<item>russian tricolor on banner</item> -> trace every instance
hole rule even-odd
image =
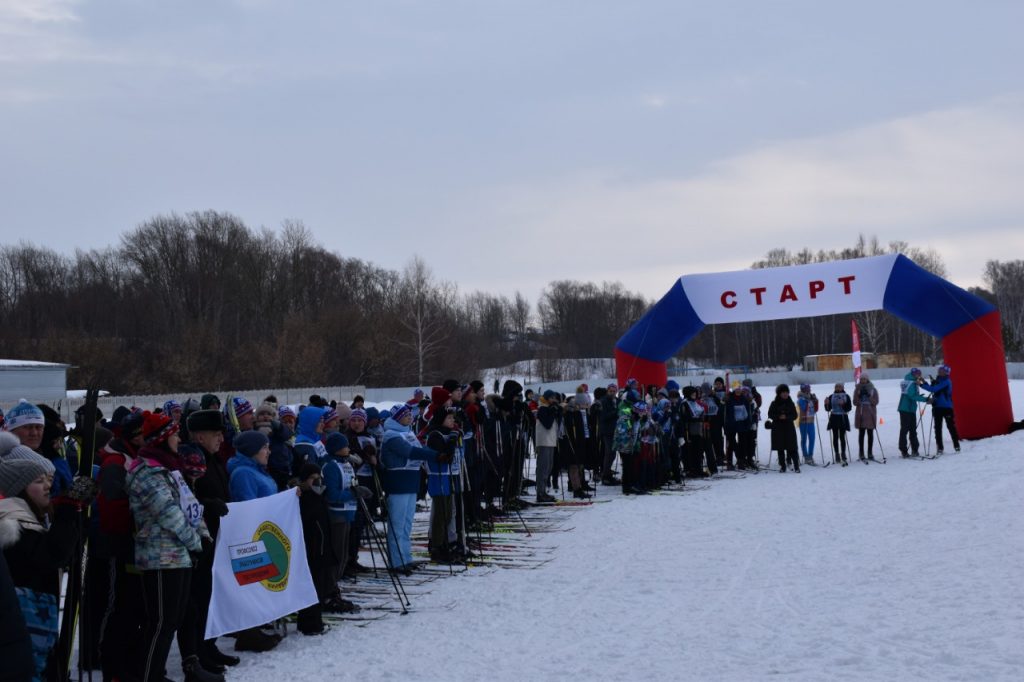
[[[923,269],[901,253],[881,256],[787,267],[683,276],[618,342],[615,349],[618,381],[622,386],[630,376],[645,384],[663,385],[667,380],[666,362],[707,324],[760,321],[852,313],[883,309],[943,341],[944,363],[952,367],[957,390],[955,405],[958,428],[964,438],[977,438],[1006,433],[1012,417],[999,312],[992,304]]]
[[[278,570],[274,565],[263,541],[255,541],[253,542],[229,546],[230,557],[232,570],[239,585],[243,586],[272,578],[277,575]]]

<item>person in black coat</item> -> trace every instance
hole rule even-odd
[[[827,428],[832,434],[832,447],[834,461],[838,463],[841,457],[842,466],[847,466],[847,440],[846,435],[851,429],[849,414],[853,405],[852,401],[849,395],[845,393],[844,385],[840,382],[835,384],[835,392],[824,400],[824,409],[829,415]]]
[[[617,393],[618,389],[615,384],[610,384],[605,390],[604,394],[597,400],[600,407],[598,427],[602,446],[602,485],[618,485],[622,482],[615,477],[613,469],[616,453],[614,446],[614,438],[618,414],[618,402]]]
[[[315,464],[308,462],[303,464],[298,473],[299,485],[302,493],[299,499],[301,520],[307,560],[319,602],[299,611],[297,619],[297,629],[305,635],[318,635],[328,631],[322,620],[322,604],[329,601],[337,590],[332,574],[334,566],[337,562],[330,539],[330,520],[324,485],[319,467]]]
[[[776,389],[776,397],[769,406],[768,417],[765,427],[771,430],[771,447],[778,452],[778,459],[781,473],[787,470],[787,461],[792,464],[792,468],[796,473],[800,473],[796,428],[795,424],[798,417],[798,410],[789,393],[789,387],[785,384],[780,384]]]
[[[31,642],[12,579],[3,552],[0,552],[0,660],[4,661],[0,669],[0,682],[22,682],[33,678],[34,670]]]

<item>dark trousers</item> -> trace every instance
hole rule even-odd
[[[833,452],[836,457],[835,461],[846,461],[847,457],[846,441],[845,436],[845,430],[841,429],[832,429],[832,438]]]
[[[709,462],[714,461],[717,466],[721,466],[725,464],[725,456],[723,440],[723,427],[713,425],[706,431],[706,442],[705,446],[707,459]]]
[[[127,678],[135,665],[133,657],[139,652],[142,635],[142,628],[146,619],[142,578],[138,573],[129,573],[124,560],[112,556],[108,561],[108,572],[110,576],[111,588],[101,627],[100,650],[103,676],[106,680]]]
[[[304,633],[319,633],[323,630],[322,611],[322,602],[326,601],[337,587],[333,580],[333,567],[325,560],[319,558],[309,562],[310,571],[319,601],[314,604],[299,611],[297,617],[297,629]]]
[[[910,452],[916,455],[919,449],[919,440],[918,438],[916,413],[899,411],[900,423],[900,429],[898,443],[898,450],[905,455],[908,451],[908,436],[909,438]]]
[[[943,450],[942,424],[945,422],[950,434],[953,445],[955,449],[959,449],[959,436],[955,424],[953,408],[933,407],[933,414],[936,446],[938,450]]]
[[[184,617],[189,600],[189,585],[193,568],[153,570],[143,571],[142,580],[146,617],[140,653],[139,678],[145,682],[162,682],[165,678],[165,667],[170,648],[175,635]]]
[[[873,456],[874,429],[866,429],[858,429],[858,434],[859,454],[860,458],[864,458],[864,449],[865,433],[867,434],[868,448],[868,455]]]
[[[614,446],[614,426],[603,435],[602,434],[603,452],[602,477],[609,478],[613,473],[613,469],[616,453]]]
[[[799,470],[799,459],[797,450],[789,449],[778,449],[778,461],[780,468],[784,470],[787,466],[791,466],[795,470]]]
[[[347,559],[346,562],[348,567],[358,563],[359,555],[359,551],[366,528],[366,520],[361,508],[356,512],[354,520],[351,523],[351,527],[349,535],[349,542]]]

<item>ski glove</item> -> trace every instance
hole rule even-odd
[[[83,506],[89,506],[98,494],[98,483],[89,477],[77,476],[65,496],[79,503]]]
[[[369,487],[358,485],[353,487],[353,491],[362,499],[368,499],[373,496],[373,492]]]

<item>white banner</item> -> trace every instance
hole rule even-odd
[[[229,513],[222,518],[216,544],[213,568],[213,587],[205,635],[206,639],[263,625],[316,603],[318,599],[307,562],[298,499],[295,490],[288,490],[269,497],[228,505]]]
[[[683,276],[680,281],[690,303],[702,321],[706,324],[772,320],[860,312],[881,309],[888,280],[897,255],[874,257],[796,266]]]

